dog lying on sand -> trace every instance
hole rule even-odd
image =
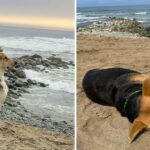
[[[13,66],[14,62],[14,61],[9,58],[8,57],[3,51],[0,47],[0,109],[1,109],[7,96],[8,90],[8,88],[4,78],[4,72],[7,67],[8,67],[8,68]]]
[[[91,70],[87,72],[83,80],[83,88],[88,98],[90,98],[93,102],[104,105],[117,107],[116,108],[121,114],[123,116],[127,117],[130,122],[133,123],[129,134],[129,138],[131,142],[132,142],[139,133],[141,131],[144,129],[148,129],[150,126],[150,76],[146,75],[147,74],[142,74],[136,71],[122,68],[110,68],[106,69],[101,69],[103,70],[95,69]]]

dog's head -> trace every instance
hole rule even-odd
[[[10,68],[14,65],[14,61],[7,56],[2,50],[1,48],[0,50],[0,68],[3,68],[4,69],[8,67],[9,68]]]
[[[143,81],[142,90],[142,94],[140,102],[140,110],[139,115],[134,121],[129,135],[129,139],[131,140],[131,143],[139,133],[140,132],[144,129],[146,129],[150,128],[150,77],[149,77]]]

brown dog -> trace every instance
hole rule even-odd
[[[7,67],[9,67],[9,68],[13,66],[14,62],[12,59],[8,58],[8,56],[4,53],[2,49],[0,49],[0,110],[1,108],[2,107],[5,100],[7,96],[8,90],[7,84],[6,83],[4,79],[4,72]]]

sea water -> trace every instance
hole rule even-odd
[[[82,26],[96,21],[103,21],[109,18],[109,17],[126,18],[131,19],[135,18],[136,19],[144,25],[142,26],[149,27],[150,27],[150,5],[137,5],[135,6],[110,6],[88,7],[79,7],[77,10],[77,22],[78,26]]]

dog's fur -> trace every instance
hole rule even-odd
[[[7,96],[8,90],[7,84],[6,83],[4,79],[4,72],[7,67],[10,68],[13,66],[14,62],[14,61],[9,58],[8,57],[2,50],[1,48],[0,51],[0,110],[1,108],[2,107],[5,100]]]
[[[129,134],[129,138],[132,142],[140,131],[146,128],[150,128],[150,78],[147,74],[142,74],[136,71],[122,68],[111,68],[107,69],[101,69],[103,70],[95,69],[91,70],[87,72],[83,80],[83,88],[86,94],[90,99],[96,103],[104,105],[113,106],[115,106],[117,109],[121,114],[123,116],[127,117],[130,122],[133,123],[131,130]]]

